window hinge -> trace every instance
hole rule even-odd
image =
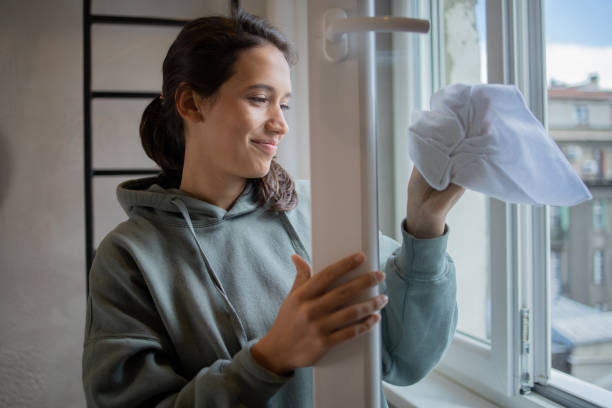
[[[532,387],[529,365],[530,343],[530,308],[521,308],[520,312],[521,326],[521,339],[520,343],[521,347],[520,366],[520,394],[526,394],[530,392]]]

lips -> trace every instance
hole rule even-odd
[[[277,149],[277,145],[278,143],[274,140],[265,140],[261,139],[263,140],[251,140],[251,144],[252,143],[260,150],[266,153],[276,153]]]

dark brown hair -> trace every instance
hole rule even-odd
[[[290,45],[279,31],[258,17],[238,9],[232,11],[232,17],[217,16],[198,18],[186,24],[170,47],[163,63],[163,74],[162,95],[154,99],[144,110],[140,125],[140,134],[142,145],[148,156],[158,164],[166,175],[175,183],[179,185],[181,179],[185,152],[184,122],[177,111],[175,103],[175,92],[181,83],[185,83],[192,89],[204,97],[213,97],[223,83],[234,74],[234,66],[241,52],[254,47],[266,44],[272,44],[280,50],[291,65],[294,61],[294,55]],[[289,211],[297,206],[297,193],[292,179],[277,161],[273,158],[268,174],[261,178],[254,180],[257,199],[260,205],[268,204],[272,211]]]

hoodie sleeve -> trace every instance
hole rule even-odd
[[[192,378],[187,378],[182,374],[174,348],[136,264],[126,252],[114,246],[103,243],[99,248],[90,273],[90,290],[88,301],[83,359],[83,383],[88,407],[232,407],[263,406],[291,377],[279,376],[256,363],[249,350],[257,340],[248,343],[230,359],[220,359],[203,368]]]
[[[396,241],[382,235],[380,242],[381,265],[385,265],[386,279],[381,290],[389,297],[389,302],[382,312],[382,371],[384,380],[394,385],[410,385],[425,377],[438,363],[452,340],[457,322],[455,267],[451,258],[446,252],[448,228],[441,237],[429,239],[418,239],[407,233],[402,223],[403,242],[399,249]]]

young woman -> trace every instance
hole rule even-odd
[[[370,330],[382,317],[383,379],[396,384],[412,384],[427,374],[439,360],[454,334],[457,316],[454,266],[446,253],[445,215],[463,192],[457,185],[441,192],[431,189],[416,171],[411,177],[402,245],[383,236],[380,253],[385,272],[374,271],[329,291],[336,280],[363,262],[363,253],[351,254],[313,275],[308,264],[310,247],[309,184],[293,181],[274,159],[279,142],[289,130],[284,117],[291,95],[290,71],[291,51],[281,34],[260,19],[240,11],[233,17],[204,17],[188,23],[171,46],[163,63],[163,93],[145,109],[141,124],[141,139],[146,152],[164,171],[157,177],[125,182],[118,187],[118,199],[130,218],[110,233],[99,246],[91,271],[83,363],[83,379],[88,405],[104,407],[233,407],[237,406],[312,407],[312,366],[333,347]],[[348,302],[373,285],[381,285],[384,294],[348,307]]]

